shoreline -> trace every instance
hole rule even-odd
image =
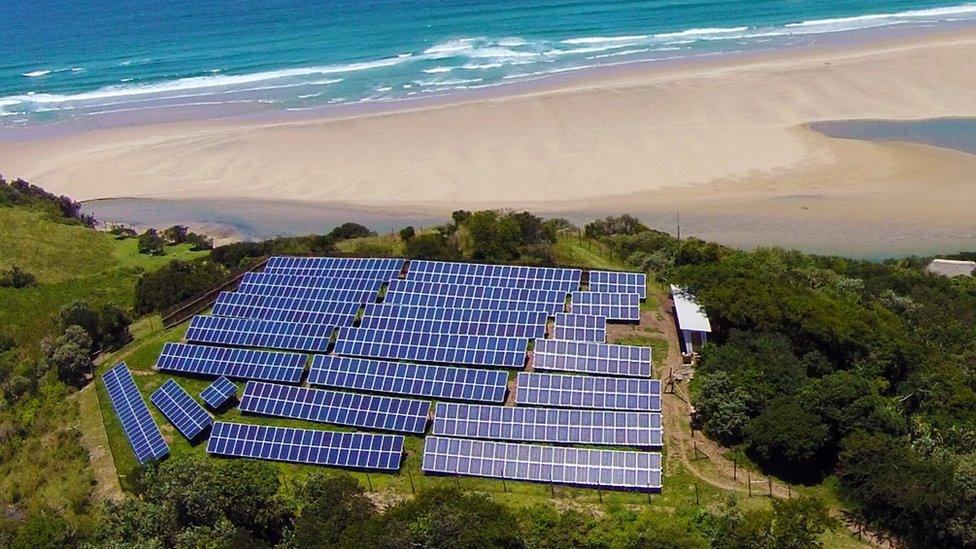
[[[976,172],[976,156],[899,143],[854,142],[827,137],[805,126],[816,121],[856,119],[900,120],[976,116],[976,29],[968,28],[847,46],[774,53],[743,59],[619,69],[604,77],[568,82],[520,94],[364,115],[268,122],[223,119],[108,128],[73,134],[0,142],[0,165],[8,177],[20,177],[80,200],[125,196],[190,201],[210,200],[291,201],[315,207],[402,213],[421,211],[434,218],[459,208],[511,207],[555,215],[565,212],[589,216],[626,213],[662,220],[680,211],[683,219],[702,218],[702,232],[721,242],[760,245],[783,243],[821,251],[836,249],[913,249],[913,239],[930,248],[967,242],[976,232],[970,213],[976,206],[971,174]],[[287,219],[290,211],[267,212]]]

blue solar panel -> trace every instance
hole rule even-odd
[[[211,314],[218,316],[253,318],[302,322],[302,321],[317,322],[315,316],[301,317],[302,314],[313,315],[318,314],[333,315],[355,315],[362,304],[355,301],[326,301],[294,298],[276,297],[228,292],[221,292]],[[278,313],[258,311],[264,309],[294,312],[296,316],[292,318],[273,318],[265,315],[273,315]]]
[[[355,273],[384,272],[398,273],[402,270],[405,260],[396,258],[352,258],[330,257],[302,257],[276,256],[270,258],[265,267],[265,272],[282,272],[299,270],[322,271],[330,271],[343,270]]]
[[[489,276],[452,274],[427,272],[412,272],[407,276],[406,280],[453,284],[457,285],[480,286],[514,287],[544,290],[557,290],[567,293],[580,290],[579,280],[565,280],[514,278],[502,278]]]
[[[237,388],[236,385],[225,377],[221,376],[202,391],[200,396],[211,409],[217,410],[222,406],[230,399],[235,396]]]
[[[341,328],[334,352],[341,355],[408,360],[413,361],[518,368],[525,365],[527,341],[523,339],[497,336],[480,336],[387,331],[359,328]]]
[[[382,318],[435,320],[506,324],[545,324],[547,319],[546,311],[466,309],[450,309],[381,303],[374,303],[365,305],[363,319]]]
[[[522,373],[518,374],[516,400],[519,404],[574,408],[606,409],[648,411],[661,411],[661,389],[660,380],[532,373]]]
[[[498,371],[404,363],[327,355],[318,355],[313,358],[308,380],[309,384],[375,392],[404,394],[439,399],[503,402],[506,393],[508,377],[506,372]]]
[[[385,297],[385,302],[393,304],[420,307],[451,309],[501,310],[512,311],[544,311],[550,316],[565,309],[564,303],[560,302],[544,301],[538,302],[522,300],[504,300],[485,298],[477,298],[458,296],[449,296],[418,294],[388,293]]]
[[[378,292],[385,280],[375,279],[361,279],[295,275],[274,273],[257,273],[251,272],[244,275],[240,287],[240,291],[248,293],[262,293],[261,288],[266,287],[284,287],[356,290],[369,290]]]
[[[544,337],[547,317],[546,312],[519,312],[526,316],[523,322],[515,323],[505,323],[470,321],[430,320],[402,318],[386,318],[364,317],[359,327],[380,330],[389,330],[409,332],[423,332],[461,334],[488,336],[505,336],[531,339]]]
[[[585,410],[574,410],[547,408],[531,408],[448,403],[437,403],[432,434],[455,437],[574,444],[613,445],[644,447],[661,446],[663,442],[661,414],[656,412]]]
[[[425,432],[431,402],[419,400],[358,394],[328,390],[312,389],[249,381],[245,387],[239,408],[243,412],[374,429],[415,433]]]
[[[556,313],[553,335],[554,339],[600,342],[606,341],[606,328],[607,320],[605,316],[595,315],[584,315],[568,313]]]
[[[566,371],[618,376],[650,377],[652,373],[651,348],[647,347],[549,339],[540,339],[535,341],[533,356],[534,369]]]
[[[215,306],[212,315],[233,318],[246,318],[256,320],[261,320],[315,324],[325,324],[335,326],[350,326],[354,324],[360,305],[355,303],[343,303],[342,305],[351,308],[353,312],[345,314],[312,312],[299,310],[290,310],[245,306]]]
[[[172,379],[169,379],[152,394],[150,399],[159,409],[187,439],[192,440],[212,424],[213,419],[200,404],[195,401],[183,388]]]
[[[425,472],[456,475],[464,475],[583,486],[654,491],[660,490],[662,484],[661,453],[614,450],[595,450],[430,436],[426,438],[422,468]]]
[[[169,449],[150,413],[147,405],[139,391],[125,363],[121,363],[103,374],[103,381],[114,409],[121,423],[124,432],[140,464],[161,458],[169,454]]]
[[[192,342],[250,347],[282,349],[315,352],[325,352],[329,346],[336,327],[332,325],[287,322],[198,315],[193,318],[186,335],[186,340]]]
[[[541,290],[529,288],[489,286],[471,286],[443,283],[406,280],[392,280],[389,285],[387,295],[395,293],[454,296],[512,301],[519,300],[547,303],[564,303],[568,292],[557,290]]]
[[[292,353],[216,347],[175,343],[166,343],[155,367],[160,370],[212,376],[224,376],[236,379],[255,379],[293,383],[301,382],[307,355]]]
[[[237,293],[273,297],[277,297],[330,302],[342,302],[363,304],[375,301],[379,292],[371,290],[353,290],[322,288],[309,288],[274,286],[255,286],[246,288],[242,286]]]
[[[404,437],[400,435],[357,433],[240,424],[236,423],[215,422],[207,444],[207,453],[226,456],[252,458],[310,464],[366,469],[399,470],[403,454]]]
[[[605,316],[610,321],[640,321],[640,297],[636,294],[623,294],[588,292],[573,292],[569,311],[576,314]]]
[[[582,271],[578,269],[518,266],[486,264],[458,263],[423,260],[411,260],[408,269],[408,278],[418,273],[441,273],[461,275],[473,275],[491,278],[510,279],[560,280],[568,280],[579,283],[582,276]]]
[[[646,298],[646,274],[642,273],[610,271],[589,271],[589,290],[593,292],[626,294],[635,293],[639,295],[641,300]]]

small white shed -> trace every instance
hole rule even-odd
[[[671,292],[675,308],[675,314],[683,345],[683,354],[692,355],[697,347],[698,348],[707,341],[708,335],[712,331],[708,317],[692,295],[684,289],[671,284]]]
[[[976,262],[972,261],[967,261],[943,259],[934,259],[926,268],[929,272],[949,277],[964,276],[972,276],[976,267]]]

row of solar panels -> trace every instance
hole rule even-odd
[[[342,329],[334,350],[342,356],[312,355],[310,379],[315,379],[323,365],[338,362],[351,365],[356,357],[394,361],[405,360],[512,368],[524,366],[526,351],[525,341],[515,338],[491,338],[479,336],[447,335],[386,331],[363,331],[359,329]],[[293,383],[301,381],[309,355],[287,352],[211,346],[170,342],[165,344],[156,364],[157,369],[185,373]],[[651,377],[651,349],[646,347],[545,339],[539,339],[535,341],[534,368],[540,370],[562,371],[626,377]],[[428,366],[424,371],[461,370],[465,368]],[[413,368],[407,363],[403,369]]]

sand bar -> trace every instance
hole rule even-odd
[[[458,208],[517,207],[549,212],[632,212],[659,215],[678,210],[694,215],[733,216],[772,234],[795,221],[804,225],[803,232],[845,224],[856,234],[858,225],[873,226],[866,240],[885,239],[888,225],[897,238],[910,239],[913,230],[935,230],[968,238],[976,234],[976,156],[915,145],[860,142],[828,138],[804,126],[811,121],[869,118],[888,119],[976,116],[976,30],[960,30],[857,45],[661,67],[645,65],[518,95],[343,118],[272,122],[215,120],[120,127],[21,141],[0,141],[0,164],[6,176],[18,176],[78,199],[118,197],[270,199],[439,213]]]

